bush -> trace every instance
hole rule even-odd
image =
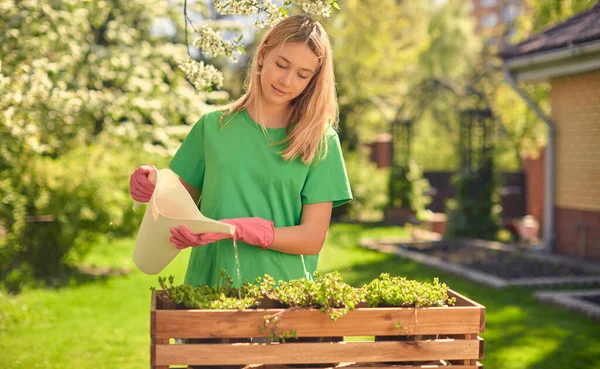
[[[497,177],[492,170],[492,164],[488,164],[488,166],[483,168],[480,172],[470,172],[466,171],[456,177],[456,181],[457,195],[455,200],[448,200],[447,205],[448,219],[446,236],[450,238],[464,237],[491,240],[496,240],[498,231],[501,227],[499,197],[498,190]]]
[[[380,169],[373,163],[369,159],[367,153],[359,150],[357,151],[345,151],[345,161],[348,175],[354,199],[341,207],[334,208],[333,213],[335,219],[347,221],[357,221],[370,220],[381,218],[382,214],[382,210],[387,200],[387,187],[388,170]]]
[[[143,153],[144,163],[140,162],[141,149],[136,149],[139,145],[128,146],[116,141],[104,139],[88,147],[79,148],[57,159],[37,156],[18,169],[14,168],[9,172],[14,178],[0,182],[0,192],[3,198],[0,215],[8,236],[0,242],[0,278],[9,290],[18,290],[19,283],[28,283],[25,277],[31,276],[32,271],[35,280],[49,280],[65,268],[85,256],[98,237],[117,237],[133,235],[139,227],[142,218],[132,211],[133,200],[129,196],[129,175],[139,164],[152,163],[158,166],[166,166],[166,160]],[[33,219],[24,222],[25,216],[49,216],[54,220],[40,222]]]
[[[422,173],[414,160],[409,160],[407,164],[401,165],[396,165],[392,168],[388,184],[388,202],[387,206],[391,208],[400,208],[404,207],[412,209],[420,219],[424,217],[426,208],[431,202],[431,197],[427,195],[431,187],[427,179],[423,177]]]

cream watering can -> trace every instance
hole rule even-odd
[[[217,232],[221,233],[234,234],[235,226],[208,218],[201,214],[196,204],[188,192],[179,180],[176,174],[166,167],[165,169],[155,170],[149,173],[149,180],[155,185],[155,189],[148,203],[136,240],[133,257],[135,264],[142,273],[153,275],[160,273],[180,252],[170,240],[171,235],[170,228],[183,225],[194,233]],[[140,203],[136,202],[133,206],[134,212],[139,207]]]

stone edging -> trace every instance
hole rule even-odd
[[[499,242],[474,239],[457,239],[452,241],[444,240],[438,241],[442,243],[459,244],[490,249],[495,249],[505,251],[511,251],[522,250],[524,256],[530,257],[534,259],[545,261],[551,261],[557,263],[561,263],[569,266],[581,268],[585,270],[600,273],[600,264],[590,262],[572,257],[541,251],[537,251],[522,247],[516,244],[504,244]],[[539,247],[534,247],[535,249],[539,249]]]
[[[576,297],[600,295],[600,289],[593,290],[563,291],[555,291],[551,292],[543,291],[534,292],[534,297],[538,300],[571,310],[585,315],[600,322],[600,308],[599,306],[587,301],[579,299]]]
[[[571,276],[559,277],[534,277],[511,279],[505,279],[464,266],[444,261],[439,258],[417,252],[404,249],[396,244],[379,242],[372,239],[363,239],[359,241],[359,245],[366,248],[407,258],[438,269],[461,276],[467,279],[497,288],[505,288],[511,286],[531,287],[548,286],[558,286],[567,284],[576,285],[583,285],[596,283],[600,283],[600,276],[584,277]]]

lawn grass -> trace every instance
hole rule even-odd
[[[79,369],[126,368],[149,368],[149,324],[150,286],[157,286],[157,276],[147,276],[136,270],[131,260],[133,239],[113,241],[96,247],[85,263],[97,265],[132,269],[129,275],[117,277],[74,278],[70,285],[55,290],[28,290],[16,297],[0,296],[0,368],[52,368],[75,367]],[[438,277],[453,289],[485,305],[487,309],[487,328],[483,336],[485,340],[485,358],[482,362],[486,368],[509,369],[534,368],[600,368],[600,325],[587,318],[556,308],[543,305],[532,299],[532,289],[516,288],[498,290],[471,282],[410,261],[360,248],[356,245],[360,237],[403,236],[403,229],[359,225],[337,224],[331,227],[327,243],[322,253],[319,269],[323,272],[339,270],[347,282],[359,286],[385,272],[425,281]],[[183,251],[160,275],[174,275],[177,284],[183,281],[189,251]]]

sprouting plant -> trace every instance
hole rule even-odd
[[[295,309],[306,308],[318,309],[326,314],[334,321],[344,316],[362,302],[371,307],[424,307],[453,305],[457,299],[448,297],[448,286],[435,278],[432,283],[419,282],[401,277],[392,277],[387,272],[358,289],[344,282],[340,274],[336,272],[324,274],[314,273],[314,280],[304,279],[277,282],[267,274],[251,283],[245,281],[241,286],[235,288],[232,278],[223,271],[217,288],[204,284],[194,287],[186,284],[174,285],[174,276],[157,278],[160,286],[166,293],[166,299],[189,308],[216,309],[240,309],[255,308],[266,298],[290,307],[274,315],[266,315],[260,328],[262,332],[269,329],[269,337],[273,339],[277,338],[283,340],[298,336],[294,330],[286,332],[279,328],[278,324],[283,314]],[[398,321],[395,329],[404,329],[402,322]],[[417,312],[415,308],[415,320]]]
[[[380,276],[364,286],[363,287],[366,303],[372,307],[384,306],[403,307],[424,307],[454,305],[456,299],[448,297],[448,286],[439,282],[438,278],[434,278],[433,283],[426,283],[408,279],[403,277],[392,277],[387,273],[382,273]]]

